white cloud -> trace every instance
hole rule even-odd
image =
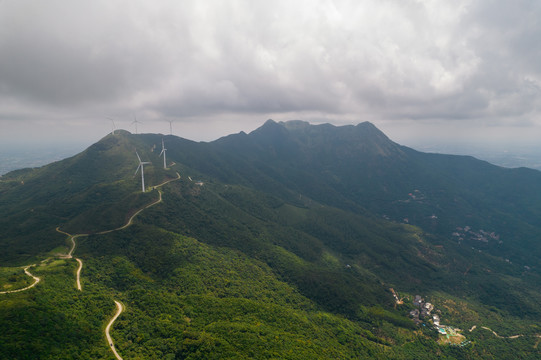
[[[136,112],[149,120],[165,118],[200,124],[218,124],[220,119],[251,118],[258,124],[270,117],[281,119],[291,116],[308,120],[327,120],[336,122],[379,121],[460,121],[463,127],[470,122],[501,124],[537,124],[539,116],[541,65],[537,42],[541,35],[541,5],[534,1],[504,2],[459,0],[455,1],[376,0],[232,1],[75,1],[60,0],[42,1],[21,0],[0,2],[0,122],[4,126],[29,119],[93,119],[102,122],[104,114],[127,118]]]

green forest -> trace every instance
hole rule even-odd
[[[0,275],[1,359],[115,359],[104,330],[115,313],[115,301],[121,302],[125,309],[110,327],[115,350],[125,359],[535,359],[541,356],[539,245],[540,228],[534,220],[541,211],[539,172],[503,169],[471,158],[418,153],[393,143],[369,123],[347,128],[269,122],[251,134],[237,134],[209,143],[197,143],[175,137],[117,131],[74,157],[40,168],[15,171],[2,177],[0,183]],[[155,165],[145,168],[146,193],[142,193],[134,149]],[[424,309],[413,302],[417,294],[434,308],[416,324],[410,312]],[[168,169],[160,166],[159,149],[163,137],[168,149]],[[506,183],[522,183],[520,190],[505,193]],[[449,336],[440,334],[435,318],[446,326]],[[77,287],[78,260],[83,264],[80,270],[81,291]],[[41,280],[31,288],[18,292],[36,282],[24,269]]]

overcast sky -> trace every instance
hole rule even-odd
[[[173,134],[196,140],[211,140],[230,133],[253,130],[269,118],[279,121],[299,119],[315,123],[329,122],[338,125],[371,121],[396,141],[407,144],[416,141],[507,141],[532,142],[541,135],[541,2],[537,0],[441,0],[278,0],[154,1],[0,0],[0,143],[56,140],[94,143],[112,129],[108,117],[114,118],[118,127],[134,132],[133,115],[140,121],[139,132],[169,132],[169,120],[173,120]]]

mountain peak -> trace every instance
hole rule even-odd
[[[349,125],[337,126],[330,124],[313,125],[306,121],[294,120],[283,122],[279,122],[269,119],[259,128],[250,133],[257,143],[269,145],[276,147],[287,147],[288,151],[298,147],[303,148],[307,151],[311,149],[318,151],[329,151],[352,155],[361,152],[381,156],[390,156],[401,152],[399,146],[391,140],[371,122],[363,122],[356,125]]]
[[[378,128],[372,123],[367,121],[359,123],[354,127],[357,129],[366,133],[368,133],[374,136],[381,136],[388,140],[390,139]]]
[[[271,137],[282,136],[286,134],[287,132],[286,128],[284,127],[282,123],[278,123],[271,119],[269,119],[260,127],[250,133],[250,135],[258,137]]]

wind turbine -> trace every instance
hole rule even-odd
[[[166,150],[167,150],[164,146],[164,142],[162,138],[162,149],[159,156],[161,156],[163,152],[164,162],[164,169],[166,169]]]
[[[115,131],[116,127],[113,119],[108,117],[105,118],[109,119],[112,123],[112,135],[115,135]]]
[[[141,122],[137,120],[136,116],[134,114],[134,122],[133,120],[132,124],[135,124],[135,131],[136,135],[138,133],[137,128],[137,124],[140,123],[141,123]]]
[[[138,173],[139,168],[141,169],[142,185],[142,192],[145,192],[144,177],[144,165],[148,164],[152,164],[149,162],[142,162],[141,159],[138,154],[137,151],[135,151],[138,159],[139,160],[139,164],[134,175]]]
[[[172,135],[172,124],[173,120],[167,120],[170,124],[170,135]]]

